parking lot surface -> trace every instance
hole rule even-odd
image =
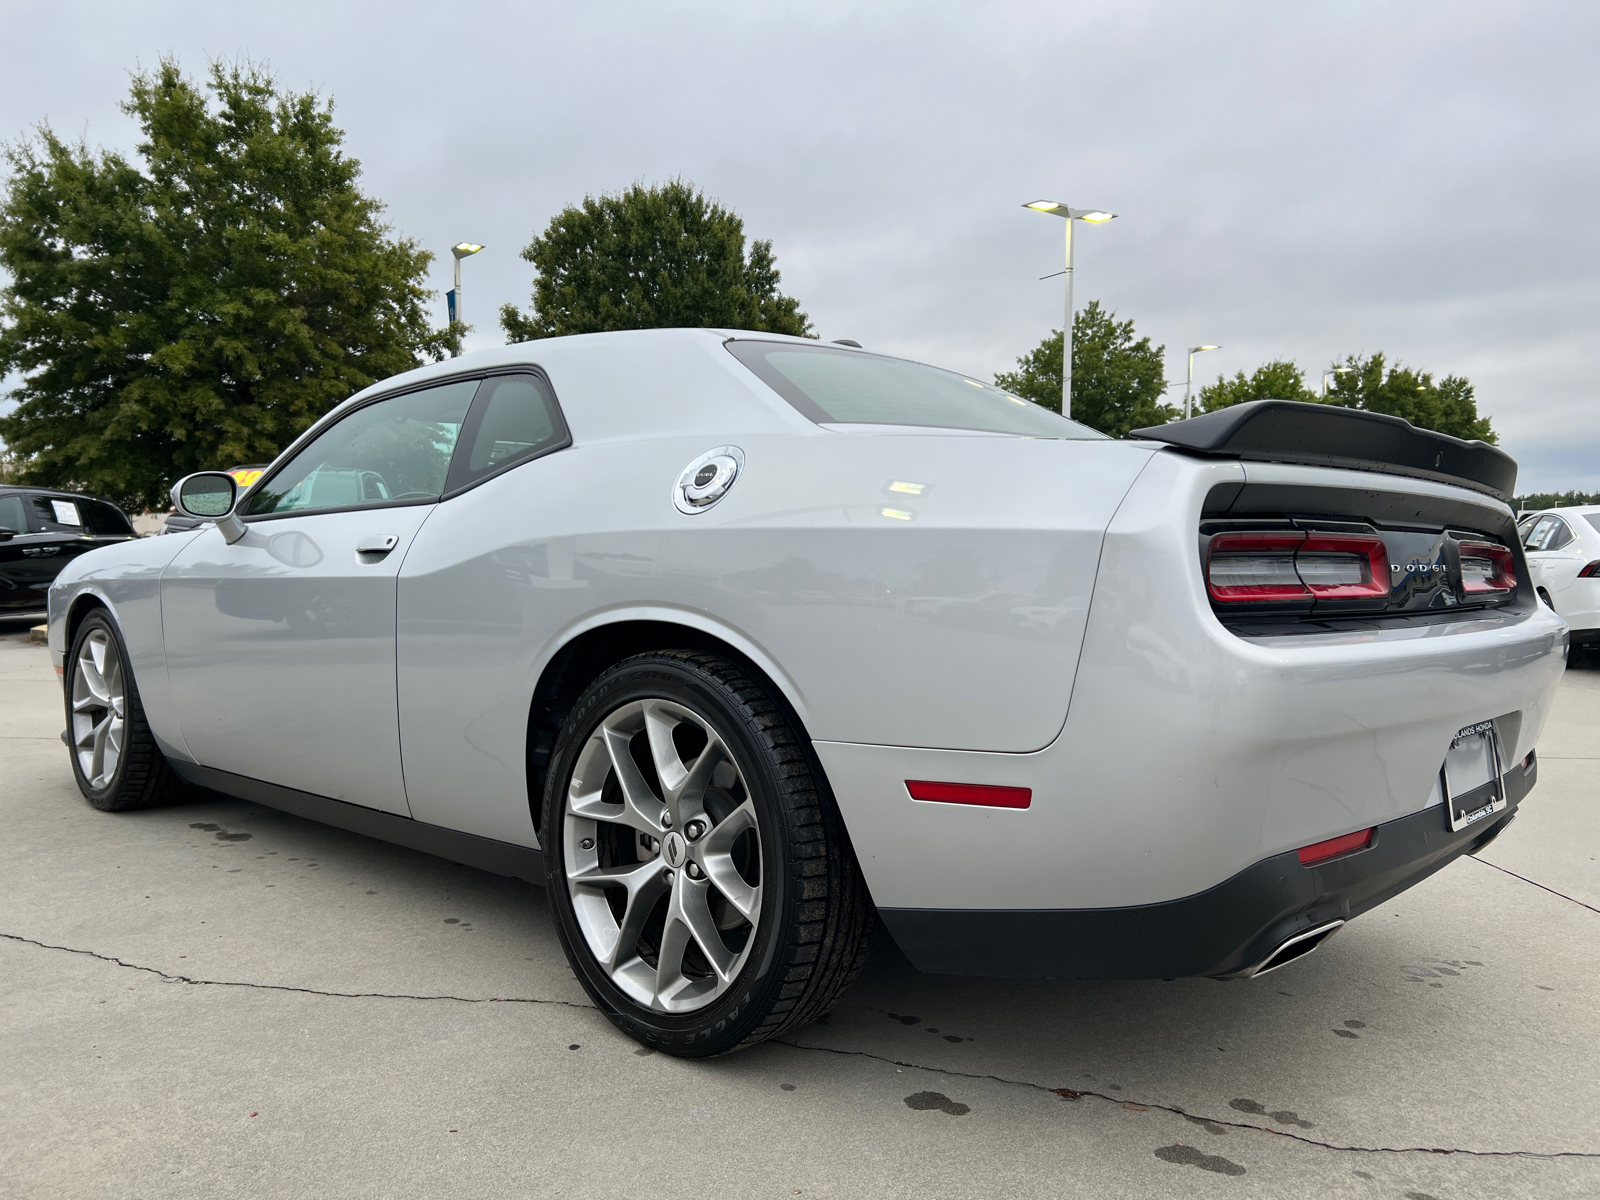
[[[899,1197],[1039,1196],[1426,1197],[1600,1195],[1600,786],[1600,661],[1573,658],[1540,746],[1540,780],[1511,829],[1479,859],[1463,859],[1347,928],[1311,957],[1255,982],[1016,982],[920,975],[882,938],[864,976],[824,1021],[742,1055],[689,1063],[637,1047],[595,1011],[565,965],[539,889],[219,797],[137,814],[98,814],[79,798],[61,740],[62,700],[47,654],[16,624],[0,627],[0,1188],[4,1196]]]

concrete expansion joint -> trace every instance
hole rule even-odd
[[[1468,855],[1472,860],[1511,876],[1540,889],[1590,911],[1600,914],[1600,909],[1543,884],[1539,883],[1501,866],[1493,862],[1474,855]]]
[[[1183,1117],[1194,1122],[1269,1134],[1325,1150],[1366,1154],[1431,1154],[1489,1158],[1556,1159],[1600,1159],[1600,1152],[1567,1151],[1485,1150],[1451,1147],[1401,1147],[1346,1145],[1323,1141],[1275,1128],[1194,1113],[1177,1106],[1150,1100],[1139,1100],[1087,1090],[1048,1087],[1031,1081],[1011,1079],[993,1074],[965,1072],[894,1059],[864,1051],[842,1049],[775,1040],[776,1044],[804,1051],[863,1058],[902,1068],[907,1068],[949,1077],[993,1082],[1012,1087],[1045,1093],[1066,1100],[1086,1098],[1109,1102],[1123,1108],[1135,1105],[1141,1110],[1160,1111]]]
[[[0,932],[0,938],[34,947],[88,957],[127,969],[151,974],[167,982],[199,986],[237,988],[296,993],[342,999],[378,999],[451,1002],[470,1004],[515,1004],[563,1007],[596,1012],[593,1005],[557,999],[524,997],[467,997],[444,994],[430,995],[376,992],[341,992],[289,985],[239,981],[202,979],[168,972],[90,950],[46,943],[20,935]]]

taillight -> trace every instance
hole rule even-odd
[[[1311,533],[1298,552],[1295,561],[1296,569],[1312,593],[1320,599],[1345,599],[1385,597],[1390,591],[1388,553],[1383,539],[1372,536]]]
[[[1319,598],[1333,600],[1386,597],[1390,591],[1387,547],[1382,539],[1371,535],[1289,532],[1219,533],[1210,543],[1207,564],[1207,584],[1211,597],[1222,602],[1239,602]]]
[[[1463,541],[1460,545],[1460,559],[1464,593],[1469,595],[1504,594],[1515,590],[1516,582],[1513,558],[1510,549],[1497,544]]]
[[[1233,602],[1292,599],[1309,597],[1310,593],[1295,570],[1294,557],[1307,535],[1296,531],[1276,533],[1226,533],[1215,536],[1211,541],[1207,564],[1207,583],[1211,596],[1218,601]]]
[[[1600,577],[1600,559],[1589,563],[1579,571],[1578,577],[1583,578],[1595,578]]]

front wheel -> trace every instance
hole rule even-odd
[[[541,823],[550,901],[564,949],[581,983],[607,1016],[634,1039],[681,1057],[706,1057],[752,1045],[824,1014],[865,961],[873,914],[866,888],[818,764],[782,703],[746,671],[708,653],[656,652],[626,660],[597,677],[575,704],[551,756]]]
[[[81,792],[91,805],[103,811],[123,811],[168,803],[180,797],[181,787],[147,725],[123,639],[108,613],[98,610],[89,614],[77,629],[67,658],[66,699],[67,736],[74,774]]]

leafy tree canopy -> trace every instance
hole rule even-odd
[[[1573,490],[1563,493],[1548,493],[1532,494],[1515,498],[1513,507],[1519,511],[1529,511],[1560,507],[1600,504],[1600,493],[1584,493]]]
[[[1197,411],[1209,412],[1244,402],[1262,399],[1280,399],[1313,402],[1319,401],[1318,395],[1306,387],[1304,373],[1295,363],[1284,360],[1275,360],[1258,368],[1248,377],[1241,370],[1231,381],[1220,375],[1215,383],[1201,388],[1197,400]]]
[[[1333,378],[1326,402],[1401,417],[1416,426],[1464,438],[1496,443],[1498,439],[1488,418],[1478,416],[1472,384],[1464,378],[1450,374],[1436,383],[1433,375],[1396,364],[1388,365],[1382,351],[1366,357],[1349,355]]]
[[[1115,313],[1103,309],[1096,299],[1074,315],[1072,418],[1114,437],[1123,437],[1132,429],[1163,424],[1175,418],[1178,410],[1160,400],[1164,392],[1164,346],[1151,346],[1148,336],[1136,339],[1133,320],[1117,321]],[[996,374],[996,385],[1059,413],[1061,405],[1063,334],[1056,330],[1031,352],[1018,360],[1017,371]]]
[[[1452,375],[1436,382],[1430,373],[1418,372],[1399,364],[1389,365],[1382,351],[1365,357],[1353,355],[1331,368],[1331,382],[1326,398],[1307,388],[1303,371],[1294,363],[1279,359],[1261,366],[1250,377],[1240,372],[1231,380],[1219,375],[1217,381],[1201,389],[1198,402],[1205,413],[1250,400],[1273,398],[1325,403],[1399,416],[1416,426],[1463,438],[1498,442],[1489,419],[1478,417],[1472,385],[1464,378]]]
[[[45,126],[30,140],[4,148],[9,171],[0,200],[0,263],[11,279],[0,295],[0,372],[20,373],[16,408],[0,425],[23,478],[41,484],[82,488],[135,508],[158,505],[174,479],[192,471],[267,459],[353,391],[454,349],[460,329],[429,332],[423,280],[432,256],[381,223],[382,204],[358,190],[359,162],[343,154],[330,102],[281,90],[273,76],[252,65],[214,63],[202,87],[183,77],[175,60],[163,59],[157,71],[135,75],[123,109],[140,123],[139,161],[65,142]]]
[[[622,194],[586,198],[581,207],[566,207],[521,253],[536,269],[531,310],[525,315],[511,304],[501,307],[501,323],[511,342],[580,333],[663,327],[719,327],[811,336],[811,324],[795,299],[778,292],[779,276],[770,240],[754,240],[747,253],[742,219],[680,179],[655,188],[637,183]]]

